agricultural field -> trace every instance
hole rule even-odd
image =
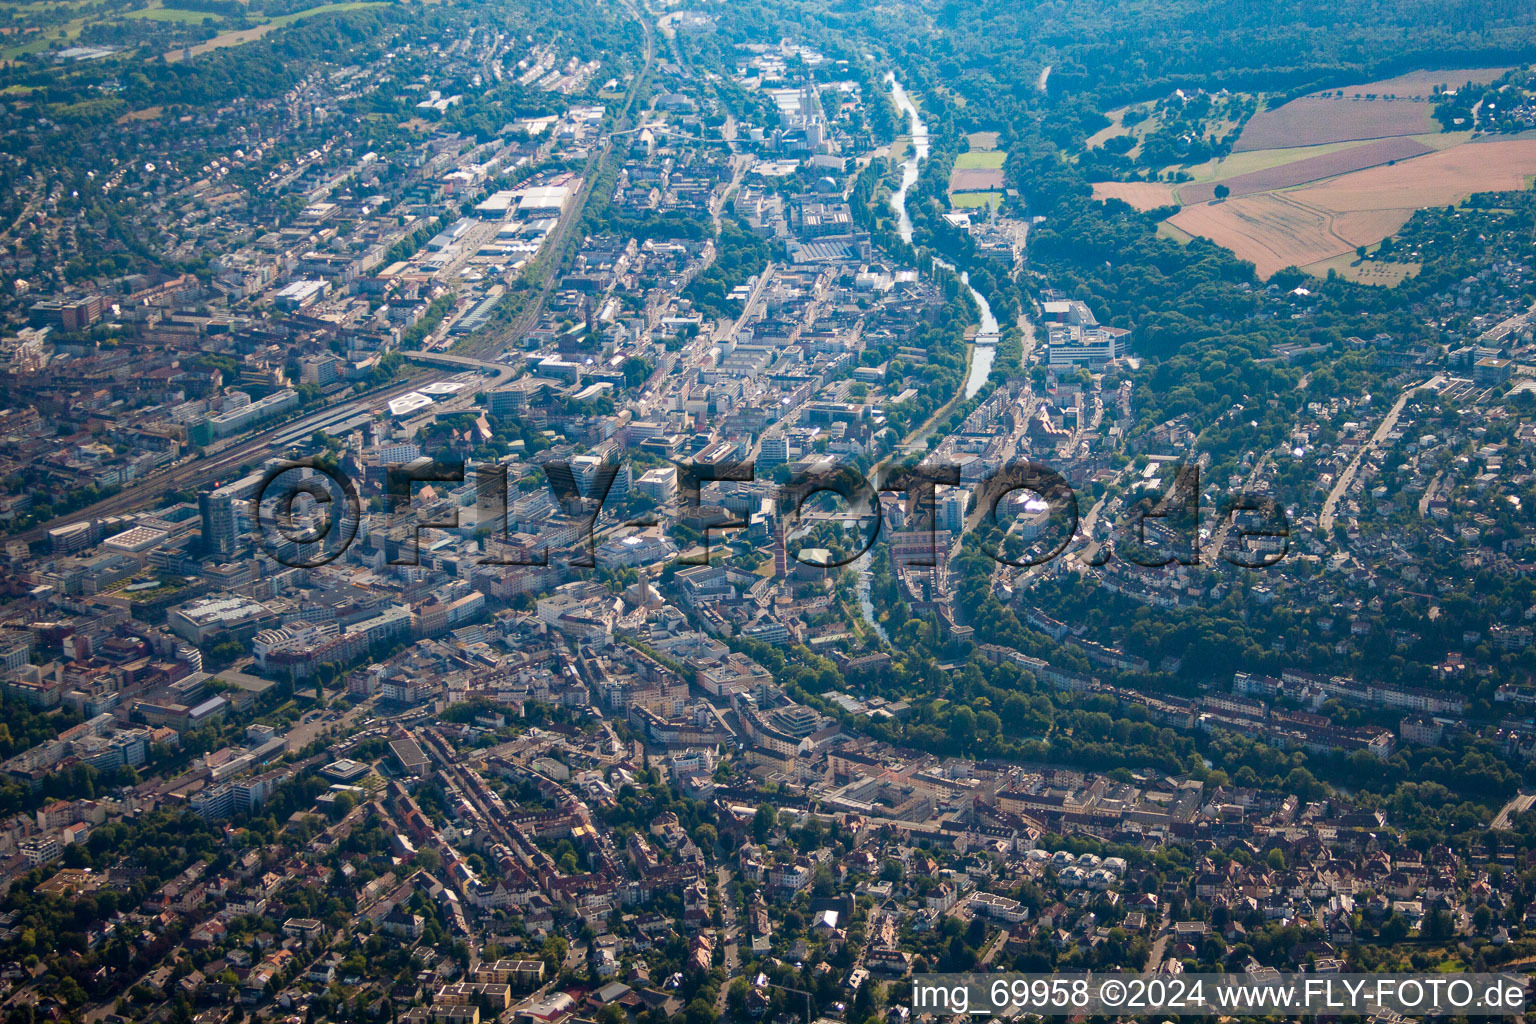
[[[1493,81],[1512,69],[1511,66],[1442,70],[1416,71],[1370,83],[1341,87],[1346,94],[1370,92],[1399,97],[1431,97],[1438,86],[1454,90],[1469,81],[1475,84],[1485,84]]]
[[[1230,155],[1177,169],[1184,181],[1104,182],[1094,184],[1095,199],[1118,199],[1142,211],[1173,205],[1183,207],[1166,222],[1165,237],[1206,237],[1252,261],[1261,277],[1292,265],[1322,276],[1331,270],[1362,283],[1392,285],[1415,270],[1410,264],[1361,263],[1354,253],[1395,233],[1420,208],[1458,204],[1475,192],[1525,190],[1536,173],[1536,138],[1506,135],[1474,138],[1471,131],[1442,132],[1432,115],[1436,90],[1495,79],[1506,69],[1484,68],[1415,73],[1304,97],[1250,118]]]
[[[6,6],[9,18],[4,44],[0,46],[0,60],[7,63],[58,60],[89,60],[153,36],[171,40],[203,38],[213,30],[202,26],[221,22],[218,14],[167,8],[158,0],[102,0],[94,3],[83,0],[51,0]],[[103,51],[99,53],[77,53],[80,48]]]
[[[1289,265],[1304,266],[1352,250],[1361,243],[1335,232],[1328,213],[1273,194],[1265,194],[1230,200],[1223,203],[1186,207],[1168,221],[1186,234],[1205,237],[1255,263],[1258,274],[1264,278]]]
[[[1435,152],[1432,148],[1410,137],[1397,137],[1388,139],[1376,140],[1287,163],[1215,181],[1195,183],[1177,186],[1174,193],[1181,204],[1207,202],[1216,198],[1215,191],[1218,185],[1225,185],[1231,197],[1236,197],[1281,189]]]
[[[1182,245],[1188,244],[1194,240],[1192,236],[1165,220],[1158,224],[1156,231],[1157,236],[1175,241]]]
[[[1164,206],[1177,205],[1171,186],[1158,182],[1102,182],[1093,184],[1093,195],[1095,199],[1119,199],[1141,212]]]
[[[1417,72],[1384,80],[1323,91],[1298,98],[1274,110],[1261,111],[1248,120],[1232,151],[1240,152],[1424,134],[1439,129],[1433,117],[1433,95],[1437,85],[1453,89],[1468,81],[1482,85],[1502,75],[1509,68],[1483,68],[1427,72]]]
[[[1251,118],[1233,148],[1235,152],[1317,145],[1335,142],[1364,140],[1429,133],[1438,128],[1433,118],[1433,104],[1422,98],[1389,99],[1379,96],[1373,100],[1331,93],[1326,96],[1302,97],[1274,110],[1264,111]]]
[[[1454,205],[1475,192],[1521,190],[1527,174],[1536,169],[1536,138],[1495,138],[1473,141],[1394,164],[1376,166],[1291,189],[1248,195],[1222,202],[1186,206],[1169,221],[1183,232],[1208,238],[1254,262],[1261,277],[1291,265],[1326,274],[1326,262],[1363,246],[1373,245],[1397,231],[1419,208]]]
[[[1282,148],[1231,153],[1225,156],[1177,168],[1177,175],[1193,182],[1213,182],[1276,167],[1299,160],[1322,155],[1364,144],[1358,141],[1324,144],[1319,146]],[[1421,142],[1432,136],[1416,136]]]
[[[1527,175],[1536,170],[1536,137],[1487,137],[1398,165],[1374,167],[1299,190],[1296,197],[1338,210],[1396,208],[1417,208],[1455,203],[1475,192],[1521,190]]]
[[[157,105],[130,112],[120,116],[117,120],[117,124],[127,124],[137,121],[149,121],[156,120],[163,116],[164,110],[163,106]]]
[[[157,6],[152,6],[130,12],[125,17],[170,23],[200,24],[205,21],[218,22],[223,20],[222,16],[215,13]]]
[[[49,0],[6,7],[11,20],[0,48],[0,62],[9,63],[90,60],[114,51],[139,49],[151,55],[164,55],[169,62],[182,59],[188,50],[195,54],[256,39],[275,29],[317,15],[350,10],[389,0],[346,0],[283,14],[264,14],[260,8],[233,6],[222,14],[177,6],[175,0]]]

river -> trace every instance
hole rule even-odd
[[[904,243],[912,244],[913,228],[906,206],[907,195],[918,179],[921,161],[928,159],[931,150],[928,129],[906,91],[891,73],[885,79],[890,84],[893,100],[909,121],[911,152],[901,165],[901,181],[899,189],[891,196],[890,204],[898,219],[898,233]],[[987,299],[970,284],[967,273],[961,272],[961,280],[970,291],[980,312],[980,329],[970,350],[970,365],[964,388],[964,397],[968,399],[975,396],[985,384],[994,363],[999,326]],[[858,573],[857,596],[865,620],[886,643],[890,641],[878,620],[870,598],[872,575],[869,569],[871,555],[867,552],[854,563]],[[935,258],[935,263],[954,271],[954,266]]]
[[[892,73],[887,73],[886,80],[891,86],[893,100],[901,112],[909,119],[910,129],[911,154],[901,164],[901,185],[890,201],[891,207],[898,217],[898,233],[904,243],[912,244],[913,228],[906,207],[906,198],[910,188],[917,182],[920,162],[927,159],[930,153],[929,131],[907,93]]]
[[[877,618],[871,599],[872,573],[870,568],[872,555],[867,551],[853,563],[858,575],[856,589],[857,597],[865,623],[873,628],[882,641],[888,644],[891,639]]]
[[[906,206],[907,195],[918,179],[920,162],[928,158],[931,150],[929,131],[909,95],[893,74],[887,73],[886,80],[891,86],[893,102],[908,120],[910,128],[911,153],[901,164],[901,184],[889,201],[898,218],[898,233],[904,243],[912,244],[913,228]],[[969,284],[968,274],[961,272],[961,279],[970,291],[980,310],[980,330],[971,351],[970,368],[965,384],[964,397],[968,399],[979,393],[989,376],[995,357],[995,345],[998,334],[998,323],[985,297]],[[951,270],[953,266],[935,258],[936,263]]]
[[[960,276],[977,304],[980,312],[980,329],[970,350],[970,365],[964,391],[965,398],[972,398],[979,392],[990,374],[995,358],[999,325],[985,297],[970,285],[968,273],[962,272]]]

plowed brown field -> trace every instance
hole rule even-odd
[[[1189,234],[1204,236],[1254,262],[1261,277],[1290,265],[1304,267],[1382,240],[1400,228],[1418,208],[1455,204],[1474,192],[1522,190],[1525,176],[1536,171],[1536,139],[1510,139],[1466,144],[1399,163],[1357,171],[1294,190],[1245,196],[1215,205],[1186,206],[1168,222]]]

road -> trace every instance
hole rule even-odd
[[[739,188],[752,160],[738,155],[736,120],[732,111],[726,110],[725,122],[720,129],[722,138],[731,151],[732,178],[728,184],[710,199],[709,208],[715,238],[719,237],[723,212],[733,195]],[[657,24],[667,42],[673,63],[682,69],[684,78],[694,79],[698,76],[678,46],[675,32],[668,23],[678,12],[670,12],[657,17]],[[756,288],[752,298],[746,303],[742,317],[738,319],[736,330],[740,329],[757,296]],[[702,274],[713,263],[716,253],[712,252],[699,268],[698,273]],[[649,16],[656,16],[648,3],[644,11]],[[760,280],[765,279],[772,268],[770,263]],[[711,88],[717,100],[724,104],[717,91]],[[716,333],[715,337],[729,336]]]
[[[734,115],[727,111],[725,121],[721,129],[722,136],[732,153],[731,164],[733,173],[731,181],[711,202],[711,215],[716,237],[719,233],[721,218],[724,209],[739,188],[751,163],[751,159],[739,155],[739,148],[736,141],[737,135],[736,121]]]
[[[708,206],[712,222],[714,239],[719,239],[723,212],[733,194],[739,189],[750,162],[748,158],[734,155],[735,143],[730,141],[733,152],[731,160],[733,174],[729,183],[720,191],[710,198]],[[693,275],[694,281],[710,268],[718,255],[718,247],[712,246]],[[759,290],[755,288],[752,297],[745,305],[742,316],[736,321],[736,330],[739,330],[758,295]],[[769,263],[759,278],[759,287],[765,281],[774,264]],[[733,120],[728,116],[727,120],[728,138],[734,139]],[[731,336],[716,332],[711,334],[710,341]],[[658,381],[664,374],[659,367],[654,379]]]
[[[748,158],[734,155],[735,144],[732,140],[730,144],[733,151],[731,162],[733,173],[730,182],[717,194],[711,197],[709,206],[714,238],[719,239],[723,212],[731,197],[739,188],[750,162]],[[718,254],[718,247],[712,247],[709,254],[701,263],[695,278],[710,268]],[[732,119],[728,116],[726,128],[723,132],[729,131],[729,138],[734,139],[734,129]]]
[[[1422,387],[1434,387],[1443,379],[1438,375],[1423,384],[1411,385],[1404,390],[1367,442],[1361,448],[1342,472],[1326,499],[1318,517],[1318,528],[1326,537],[1333,529],[1337,505],[1351,482],[1364,458],[1375,450],[1396,425],[1403,409],[1412,393]]]
[[[458,239],[453,260],[435,272],[432,278],[448,287],[452,287],[451,283],[457,280],[460,271],[477,253],[481,247],[493,241],[501,225],[497,222],[488,220],[480,220],[473,225]]]
[[[988,970],[996,957],[1002,950],[1009,936],[1009,930],[1005,926],[998,931],[984,949],[979,960],[979,968]]]
[[[1429,506],[1435,498],[1444,475],[1444,470],[1434,476],[1426,488],[1418,503],[1418,514],[1421,518],[1429,514]]]
[[[386,408],[390,400],[440,378],[441,374],[418,374],[361,398],[349,399],[261,431],[246,440],[193,463],[174,466],[151,473],[135,485],[90,506],[31,528],[16,537],[30,542],[42,539],[50,528],[132,510],[137,507],[158,502],[166,490],[195,487],[227,475],[232,468],[261,461],[281,452],[288,444],[355,414],[374,413]],[[494,374],[494,378],[485,388],[493,388],[511,379],[517,371],[504,364],[489,363],[466,355],[422,352],[401,352],[402,357],[408,361],[455,369],[473,369]]]
[[[723,952],[723,963],[727,978],[733,978],[740,965],[737,940],[739,936],[736,908],[732,900],[730,889],[731,874],[727,867],[721,866],[716,869],[716,887],[722,910],[723,927],[718,935],[725,944]],[[720,986],[716,1002],[716,1013],[723,1013],[729,987],[728,983]]]
[[[1021,348],[1020,367],[1028,367],[1038,344],[1038,336],[1035,324],[1028,316],[1021,312],[1017,318],[1016,323],[1021,333]]]
[[[1025,439],[1028,424],[1041,402],[1032,392],[1023,397],[1022,412],[1016,419],[1017,427],[1005,440],[1000,456],[1001,465],[1007,466],[1018,456],[1020,443]],[[974,531],[991,512],[990,504],[977,500],[975,508],[970,511],[965,519],[964,528],[954,539],[957,545],[964,534]]]
[[[288,748],[291,753],[301,751],[316,739],[322,737],[328,730],[335,729],[340,734],[348,733],[360,718],[374,713],[374,702],[370,700],[352,707],[335,720],[326,719],[329,711],[310,711],[288,733]]]
[[[1531,322],[1536,316],[1536,305],[1524,312],[1511,316],[1485,331],[1479,337],[1479,342],[1496,345],[1513,332],[1517,332]]]
[[[453,368],[474,369],[494,374],[496,378],[482,389],[487,390],[497,387],[511,379],[518,372],[507,364],[490,362],[464,354],[417,351],[419,352],[401,352],[403,358],[410,361]]]
[[[728,338],[738,333],[744,328],[752,310],[761,297],[763,291],[771,280],[776,269],[776,264],[768,262],[758,277],[740,315],[728,331],[717,331],[715,335],[716,339],[723,339]]]
[[[1223,518],[1216,532],[1211,539],[1201,550],[1201,562],[1207,565],[1214,565],[1222,556],[1222,552],[1238,515],[1234,513]],[[1251,488],[1271,463],[1271,452],[1265,452],[1245,480],[1244,490]]]
[[[1528,793],[1523,792],[1510,800],[1501,810],[1490,827],[1495,830],[1510,830],[1512,816],[1528,811],[1536,801],[1536,790]]]
[[[1163,959],[1168,945],[1172,937],[1170,911],[1164,908],[1158,929],[1159,933],[1151,949],[1144,974],[1148,975],[1155,974]]]

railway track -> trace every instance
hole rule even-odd
[[[19,539],[30,543],[43,539],[49,530],[70,523],[127,512],[156,500],[167,490],[205,484],[248,462],[269,457],[286,438],[305,434],[353,414],[384,406],[391,399],[421,386],[432,373],[417,373],[382,390],[273,427],[197,463],[156,471],[130,488],[95,503],[12,535],[10,539]],[[601,178],[612,149],[611,139],[606,139],[601,149],[590,157],[576,202],[557,228],[549,249],[552,263],[537,300],[505,331],[496,333],[482,343],[457,352],[442,353],[437,362],[475,364],[484,356],[498,354],[531,329],[559,279],[558,269],[575,225],[579,222],[594,186]],[[631,0],[622,0],[623,6],[641,25],[645,41],[644,64],[634,77],[614,125],[625,128],[641,86],[649,77],[655,57],[654,34],[648,18]],[[496,368],[499,376],[505,368]]]
[[[572,232],[581,219],[594,187],[602,178],[612,151],[612,132],[598,150],[590,155],[582,174],[582,186],[570,210],[564,215],[545,245],[549,260],[546,277],[541,283],[538,296],[505,330],[493,332],[485,340],[460,348],[459,353],[482,358],[490,358],[505,352],[508,346],[531,331],[560,278],[559,272]],[[644,64],[635,75],[614,123],[615,131],[628,128],[632,109],[642,83],[648,79],[655,58],[655,40],[649,17],[630,0],[621,0],[624,7],[641,25],[645,41]]]
[[[433,373],[425,371],[366,395],[304,415],[295,420],[275,425],[248,439],[196,463],[155,471],[133,486],[107,498],[12,535],[9,539],[35,542],[45,537],[50,529],[76,522],[124,513],[157,500],[165,491],[205,484],[248,462],[270,457],[288,436],[306,434],[354,414],[386,405],[391,399],[422,386]]]

